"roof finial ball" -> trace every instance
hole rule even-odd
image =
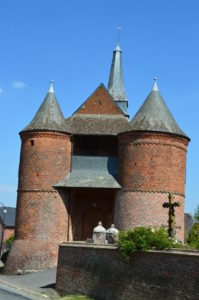
[[[158,91],[157,82],[156,84],[157,79],[156,75],[154,78],[154,82],[152,90],[154,91]]]
[[[53,84],[53,80],[50,80],[50,84],[49,93],[54,93]]]

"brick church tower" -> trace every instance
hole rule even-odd
[[[59,193],[53,188],[53,184],[60,180],[64,175],[70,171],[71,155],[71,144],[70,137],[65,127],[63,115],[61,111],[53,90],[52,83],[51,83],[49,91],[42,104],[32,121],[20,134],[22,143],[21,148],[18,189],[16,221],[15,238],[5,269],[6,272],[12,271],[18,268],[23,269],[44,269],[47,267],[53,267],[57,261],[57,244],[67,239],[68,215],[67,211],[68,201],[68,193],[63,195]]]
[[[118,135],[119,146],[118,165],[118,179],[122,188],[118,194],[115,206],[115,223],[118,228],[124,230],[138,226],[159,226],[161,224],[167,227],[168,223],[168,210],[165,210],[162,206],[164,202],[168,202],[168,197],[169,193],[174,193],[176,201],[180,202],[180,207],[176,209],[176,237],[184,242],[184,208],[185,190],[186,160],[187,146],[190,139],[186,136],[178,126],[166,105],[158,90],[155,77],[154,85],[152,90],[143,104],[132,120],[129,131]]]
[[[176,208],[176,234],[178,239],[184,241],[184,213],[186,154],[189,139],[180,129],[172,116],[159,92],[155,81],[153,88],[144,103],[130,122],[128,112],[128,103],[124,87],[122,63],[122,52],[118,44],[113,53],[108,89],[101,83],[70,117],[64,119],[53,90],[52,83],[46,97],[32,121],[20,134],[22,140],[19,173],[15,240],[10,251],[5,268],[5,273],[13,272],[18,269],[27,270],[38,270],[56,266],[57,258],[58,244],[65,241],[84,241],[92,236],[93,229],[100,220],[105,228],[109,228],[113,222],[119,230],[129,229],[139,225],[144,226],[167,226],[168,211],[161,206],[168,198],[170,191],[181,205]]]

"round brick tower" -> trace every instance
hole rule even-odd
[[[50,89],[44,101],[32,121],[20,134],[22,143],[21,150],[19,172],[16,220],[15,239],[11,249],[9,255],[5,268],[5,273],[14,272],[18,269],[24,270],[37,270],[56,266],[57,261],[58,247],[59,243],[67,240],[68,228],[68,199],[69,195],[65,191],[58,192],[54,187],[59,180],[63,179],[70,170],[71,154],[71,141],[64,122],[64,118],[54,93],[53,88],[51,83]]]
[[[186,159],[187,147],[189,139],[180,129],[172,116],[159,92],[155,81],[151,92],[131,122],[131,131],[123,133],[118,136],[119,144],[118,175],[118,179],[122,189],[118,194],[115,205],[115,224],[118,229],[123,230],[129,229],[138,226],[155,226],[168,225],[168,209],[162,207],[163,203],[168,201],[168,196],[171,191],[175,196],[175,201],[179,201],[180,207],[175,208],[176,222],[176,237],[184,242],[184,207],[185,191]]]

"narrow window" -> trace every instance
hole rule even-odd
[[[34,146],[34,140],[31,140],[31,146]]]

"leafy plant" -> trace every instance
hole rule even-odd
[[[118,245],[122,255],[124,258],[129,259],[131,254],[135,251],[145,251],[154,248],[160,250],[167,248],[173,248],[180,247],[181,245],[177,240],[173,240],[169,238],[168,233],[164,228],[164,227],[159,228],[143,227],[136,227],[135,229],[126,231],[121,231],[119,234],[118,241]]]
[[[191,230],[189,234],[189,236],[187,240],[187,243],[192,247],[198,250],[199,250],[199,224],[194,224],[194,225]]]
[[[14,234],[12,234],[6,241],[6,249],[10,249],[10,247],[12,243],[14,240]]]
[[[198,205],[194,212],[194,218],[199,221],[199,205]]]

